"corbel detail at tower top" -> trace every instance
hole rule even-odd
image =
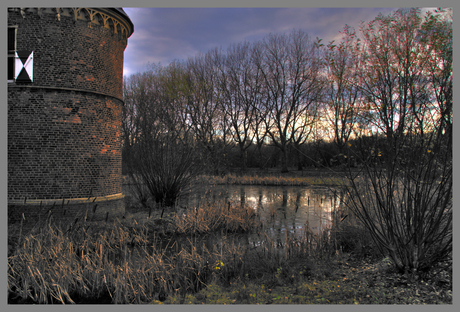
[[[36,14],[41,17],[45,14],[54,14],[57,21],[61,21],[61,19],[65,17],[72,18],[74,22],[81,21],[87,21],[90,28],[94,24],[111,30],[113,34],[117,34],[121,40],[125,40],[132,34],[134,30],[132,25],[121,13],[109,8],[65,8],[57,7],[55,8],[18,8],[20,13],[23,18],[27,18],[27,14]]]

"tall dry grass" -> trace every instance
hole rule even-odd
[[[259,225],[258,217],[254,209],[234,202],[220,200],[210,202],[202,202],[197,207],[187,208],[181,213],[175,215],[172,223],[174,232],[181,233],[205,233],[223,230],[227,233],[244,232],[251,231]]]
[[[288,177],[267,175],[266,176],[250,175],[241,175],[229,174],[224,176],[203,176],[199,177],[211,184],[226,184],[249,185],[278,186],[301,186],[324,185],[343,185],[344,180],[338,177],[322,177],[316,176],[298,177],[286,176]]]
[[[8,289],[10,302],[59,303],[73,303],[98,298],[115,303],[144,303],[178,292],[182,293],[197,291],[211,281],[220,278],[221,272],[215,269],[215,263],[229,264],[239,262],[245,249],[239,244],[235,244],[223,237],[218,244],[207,246],[196,239],[186,238],[181,241],[170,239],[166,247],[164,238],[152,235],[147,227],[135,228],[127,228],[118,222],[95,230],[85,227],[81,227],[71,232],[65,231],[57,226],[50,225],[23,236],[20,245],[16,247],[8,257]]]
[[[284,242],[276,241],[264,232],[264,226],[255,214],[253,209],[241,205],[217,201],[213,203],[205,203],[176,215],[167,222],[165,227],[158,227],[158,220],[130,220],[96,223],[82,218],[64,226],[47,222],[21,233],[21,238],[16,240],[8,254],[8,303],[87,303],[96,301],[100,303],[147,303],[157,300],[163,300],[169,296],[178,296],[185,299],[187,293],[194,293],[212,283],[230,283],[233,279],[259,277],[275,271],[287,261],[315,257],[331,246],[329,235],[319,236],[308,230],[308,224],[302,237],[287,235]],[[258,239],[251,244],[244,238],[247,232],[258,233]]]

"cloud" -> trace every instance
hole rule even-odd
[[[148,63],[160,63],[166,65],[175,59],[180,59],[197,54],[198,52],[195,48],[186,42],[169,37],[155,36],[148,36],[146,40],[133,42],[130,50],[125,51],[125,60],[124,75],[129,75],[139,71],[143,71]],[[128,59],[128,66],[126,66],[126,62]]]
[[[167,64],[174,60],[185,60],[196,55],[200,52],[205,53],[215,47],[222,47],[225,51],[231,44],[246,41],[252,42],[262,39],[270,33],[289,33],[294,29],[300,29],[307,33],[313,40],[317,37],[322,38],[324,43],[342,38],[339,33],[347,23],[358,31],[361,21],[369,21],[375,18],[380,12],[385,15],[389,14],[395,9],[391,8],[124,8],[134,24],[134,33],[128,40],[128,46],[125,52],[125,74],[144,70],[146,62]]]

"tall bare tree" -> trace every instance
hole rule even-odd
[[[389,164],[392,160],[398,139],[409,128],[413,129],[418,125],[423,128],[423,117],[430,103],[427,94],[427,86],[428,82],[424,69],[427,65],[426,58],[421,58],[421,47],[418,43],[418,30],[421,24],[420,9],[401,9],[388,16],[380,15],[366,25],[362,25],[363,43],[361,54],[359,81],[359,88],[374,114],[374,119],[370,120],[386,137],[389,144],[387,153]]]
[[[222,58],[218,66],[218,71],[219,83],[218,88],[222,95],[222,101],[224,117],[229,123],[231,128],[230,132],[231,136],[239,148],[241,160],[241,167],[245,170],[247,158],[246,151],[251,146],[256,135],[257,119],[257,109],[260,103],[261,97],[261,78],[260,73],[251,61],[251,45],[247,42],[231,45],[228,49],[225,58]]]
[[[431,92],[431,98],[435,104],[436,116],[438,123],[436,128],[440,136],[444,134],[448,136],[449,146],[452,146],[452,127],[453,121],[452,117],[453,89],[453,72],[452,68],[453,58],[453,34],[452,21],[453,23],[452,9],[444,9],[440,8],[434,12],[428,12],[426,16],[420,32],[420,41],[424,48],[424,55],[428,60],[426,68],[426,73],[429,78],[429,84]]]
[[[254,48],[253,59],[262,75],[267,98],[264,109],[267,113],[266,126],[267,132],[275,146],[282,151],[282,172],[287,172],[288,144],[294,142],[299,145],[305,142],[311,129],[312,118],[317,110],[313,109],[319,100],[321,85],[319,77],[321,69],[321,64],[318,54],[319,44],[311,41],[307,34],[301,31],[294,31],[289,35],[279,35],[271,34],[261,42],[256,43]]]
[[[340,153],[343,153],[345,147],[351,135],[358,120],[358,114],[360,110],[361,102],[359,89],[355,84],[355,76],[358,70],[358,61],[356,51],[357,38],[354,30],[347,26],[345,26],[342,36],[342,40],[337,45],[332,42],[328,44],[326,52],[327,74],[327,86],[325,89],[326,97],[325,116],[329,126],[333,129],[334,135],[334,141],[338,148]]]
[[[155,89],[156,83],[154,83],[155,78],[154,73],[156,67],[153,64],[150,69],[143,73],[138,73],[125,78],[123,91],[124,101],[122,112],[122,116],[123,120],[122,124],[123,146],[125,153],[124,157],[125,159],[129,157],[127,153],[134,144],[140,140],[143,135],[153,131],[149,128],[155,125],[144,122],[150,119],[149,116],[152,111],[157,105],[157,98],[155,95]]]
[[[193,58],[189,58],[187,62],[187,68],[189,76],[189,83],[190,93],[187,106],[189,119],[192,126],[195,137],[207,151],[209,155],[215,172],[219,172],[220,163],[224,159],[219,153],[224,151],[225,147],[228,126],[222,112],[222,97],[218,88],[217,72],[216,65],[216,57],[221,57],[217,51],[210,51],[205,54],[199,54]]]

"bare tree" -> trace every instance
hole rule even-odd
[[[420,41],[424,48],[423,53],[427,60],[427,68],[426,73],[429,78],[429,85],[436,112],[434,117],[437,119],[434,123],[438,120],[437,127],[438,135],[448,135],[448,145],[452,146],[452,125],[453,121],[452,116],[453,80],[452,62],[453,60],[453,31],[452,24],[453,20],[452,13],[452,9],[438,9],[434,13],[428,12],[420,32]]]
[[[123,91],[124,101],[122,112],[122,125],[123,147],[123,153],[124,163],[129,163],[130,152],[135,143],[141,141],[141,136],[147,132],[151,132],[147,127],[154,126],[146,123],[145,120],[151,119],[148,116],[151,110],[155,108],[156,105],[154,93],[154,75],[155,65],[152,65],[150,69],[143,73],[138,73],[124,79]]]
[[[126,154],[127,159],[125,159],[132,182],[132,189],[137,198],[146,207],[150,198],[159,204],[169,206],[174,204],[183,190],[201,170],[199,152],[191,133],[187,118],[186,107],[189,99],[188,76],[182,64],[175,62],[166,67],[157,66],[145,73],[131,76],[129,80],[131,84],[125,93],[126,97],[125,102],[130,104],[131,109],[126,111],[126,120],[134,119],[136,127],[136,136]]]
[[[226,57],[222,59],[218,66],[219,74],[219,83],[218,88],[222,95],[223,101],[222,100],[224,117],[229,122],[231,129],[230,133],[233,139],[237,144],[240,150],[241,164],[242,169],[246,169],[246,163],[247,159],[246,150],[251,146],[256,135],[257,123],[257,109],[260,103],[261,81],[260,73],[251,61],[251,45],[247,42],[232,45],[228,48]]]
[[[420,58],[421,47],[418,43],[418,29],[421,23],[420,10],[416,9],[409,9],[405,10],[398,10],[391,16],[380,15],[368,24],[362,26],[361,30],[364,37],[360,63],[359,88],[374,114],[374,118],[370,121],[386,136],[388,143],[386,154],[389,163],[391,163],[398,140],[408,128],[415,128],[417,123],[423,131],[423,112],[428,109],[429,99],[426,92],[428,81],[423,71],[426,65],[426,58]]]
[[[262,89],[261,92],[257,94],[257,97],[254,103],[255,115],[252,123],[251,124],[251,130],[254,135],[254,141],[257,149],[258,155],[258,165],[260,169],[264,169],[266,165],[270,158],[263,155],[262,148],[266,143],[267,136],[268,134],[266,126],[267,112],[263,107],[263,104],[266,100],[265,93]],[[267,160],[264,159],[267,158]]]
[[[327,87],[325,88],[326,98],[325,115],[329,126],[333,129],[334,135],[334,142],[337,146],[340,153],[343,153],[346,145],[351,135],[358,120],[358,114],[360,110],[360,94],[359,89],[355,84],[355,76],[358,70],[358,61],[356,52],[356,35],[353,29],[346,26],[343,33],[342,41],[336,45],[332,41],[327,47],[326,53],[327,71]]]
[[[253,60],[263,76],[264,89],[267,93],[267,98],[264,109],[267,113],[266,126],[267,132],[273,142],[282,152],[282,172],[287,172],[288,144],[294,140],[298,145],[305,141],[311,128],[311,118],[315,111],[312,107],[317,103],[321,88],[319,75],[321,63],[318,57],[318,44],[311,41],[307,34],[300,31],[294,31],[289,35],[270,35],[262,41],[256,44],[254,48]]]
[[[347,203],[368,229],[371,236],[382,253],[390,257],[396,268],[402,272],[418,273],[427,270],[440,261],[452,256],[452,209],[453,187],[451,142],[448,136],[438,136],[436,119],[426,117],[426,111],[435,106],[436,97],[429,94],[430,90],[427,67],[430,59],[426,56],[436,52],[436,48],[426,53],[425,37],[418,9],[401,9],[388,16],[380,15],[363,30],[365,43],[362,53],[364,57],[361,65],[362,91],[376,112],[376,126],[380,127],[384,134],[384,141],[377,137],[360,138],[361,147],[367,154],[366,159],[362,159],[363,171],[356,174],[350,170],[350,185],[347,189]],[[448,97],[444,103],[448,103],[452,99]],[[448,77],[452,74],[444,73],[444,77]],[[379,144],[384,150],[378,150]],[[445,40],[447,45],[452,40]]]
[[[222,98],[218,90],[217,84],[216,55],[216,51],[211,51],[207,53],[198,55],[194,58],[189,58],[187,62],[187,67],[189,78],[188,82],[189,84],[190,92],[187,106],[189,119],[191,125],[196,139],[205,148],[208,153],[215,172],[219,172],[220,163],[223,159],[219,153],[224,151],[228,127],[226,121],[223,117],[221,102]]]

